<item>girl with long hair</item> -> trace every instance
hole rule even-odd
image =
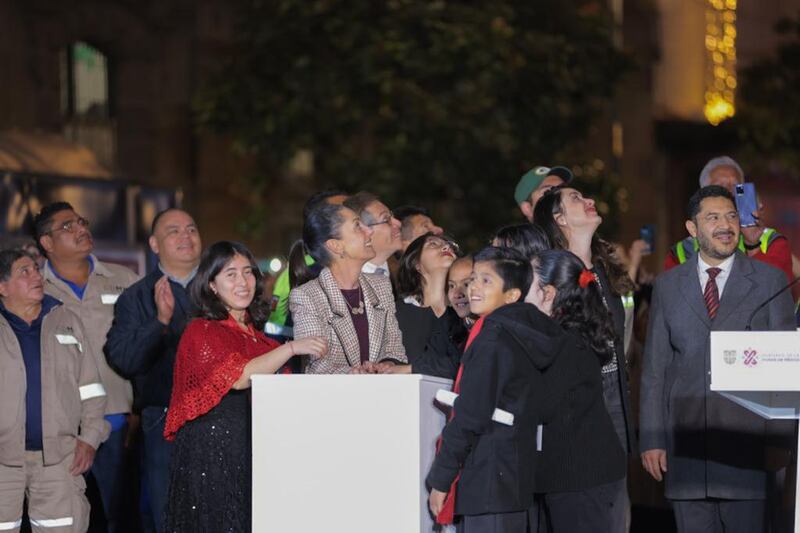
[[[625,483],[626,465],[625,453],[602,401],[603,391],[600,371],[614,356],[614,332],[611,318],[605,307],[595,277],[575,255],[562,249],[538,253],[533,260],[533,281],[525,301],[533,304],[569,333],[566,348],[545,374],[550,401],[557,401],[554,417],[543,427],[536,473],[537,491],[544,493],[545,508],[553,533],[592,533],[600,531],[618,533],[618,495]]]
[[[175,363],[172,393],[163,436],[174,443],[170,468],[170,478],[166,519],[166,531],[217,531],[250,532],[251,498],[250,402],[246,392],[253,374],[274,373],[294,355],[323,356],[327,351],[327,341],[317,336],[297,340],[281,345],[261,333],[270,309],[261,297],[261,274],[250,251],[239,242],[221,241],[210,246],[203,254],[190,290],[190,297],[199,315],[188,324],[180,340]]]
[[[604,364],[601,370],[605,404],[625,452],[632,454],[636,452],[635,438],[627,375],[624,344],[626,324],[632,329],[633,309],[622,302],[631,300],[634,283],[628,278],[626,270],[613,255],[613,246],[597,237],[597,230],[602,222],[594,201],[585,197],[577,190],[568,186],[558,186],[545,193],[534,209],[534,222],[546,232],[553,249],[568,250],[578,257],[598,285],[604,306],[611,315],[614,327],[613,352],[609,361]],[[627,523],[628,507],[627,487],[623,485],[618,495],[620,500],[616,506],[619,512],[613,531],[624,531]]]

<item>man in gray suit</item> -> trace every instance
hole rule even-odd
[[[768,432],[765,420],[710,390],[710,331],[743,331],[752,312],[786,283],[785,274],[772,266],[751,259],[737,251],[740,229],[739,220],[732,195],[721,186],[707,186],[696,192],[689,201],[687,231],[699,240],[699,253],[685,263],[661,275],[655,282],[641,384],[640,445],[643,467],[659,482],[665,476],[665,496],[672,501],[679,532],[757,533],[765,530],[764,518],[767,477],[764,457]],[[755,315],[752,325],[754,331],[795,330],[791,297],[788,290]]]

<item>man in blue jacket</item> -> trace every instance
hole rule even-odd
[[[105,350],[109,364],[123,376],[136,381],[136,403],[142,413],[142,427],[144,435],[144,477],[151,506],[155,530],[161,532],[167,500],[171,444],[163,438],[164,426],[172,389],[173,368],[178,343],[192,311],[188,295],[188,287],[196,273],[202,249],[200,234],[192,217],[181,209],[168,209],[155,216],[148,244],[159,259],[158,268],[123,292],[116,304],[114,322],[108,334]]]

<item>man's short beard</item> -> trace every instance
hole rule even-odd
[[[713,242],[710,240],[705,238],[703,234],[698,231],[697,236],[700,250],[704,252],[707,256],[715,259],[724,260],[726,259],[735,253],[736,247],[736,242],[730,252],[723,252],[714,247]]]

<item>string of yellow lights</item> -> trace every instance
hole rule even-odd
[[[735,114],[735,90],[737,85],[736,68],[736,18],[737,0],[708,0],[706,11],[706,23],[705,44],[707,59],[704,114],[709,123],[716,125]]]

